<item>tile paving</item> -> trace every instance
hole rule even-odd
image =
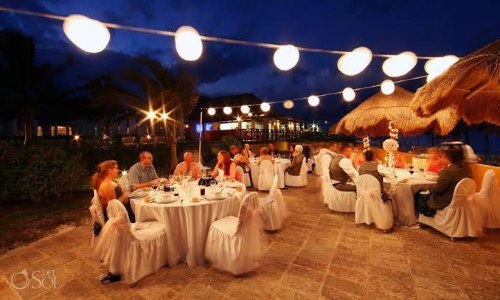
[[[429,228],[418,229],[397,227],[390,233],[386,234],[365,225],[354,225],[354,214],[329,212],[321,203],[318,178],[310,174],[308,187],[283,190],[290,214],[285,228],[274,234],[266,234],[266,251],[261,268],[246,276],[237,278],[204,266],[189,269],[184,263],[169,269],[165,268],[133,285],[116,284],[102,285],[97,278],[106,271],[91,257],[90,245],[90,221],[82,226],[69,229],[25,247],[19,248],[0,256],[0,299],[57,299],[61,298],[86,299],[269,299],[500,299],[500,230],[488,230],[480,239],[464,239],[452,242],[446,237]],[[16,289],[10,284],[12,273],[24,270],[54,270],[56,281],[54,289],[49,275],[43,283],[45,287],[35,288],[40,284],[34,279],[26,289]],[[24,284],[24,276],[14,276],[14,282],[19,286]]]

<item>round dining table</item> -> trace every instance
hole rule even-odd
[[[291,163],[289,159],[282,159],[278,161],[273,162],[275,174],[279,175],[278,176],[278,187],[280,188],[284,188],[285,186],[284,180],[285,174],[285,170]],[[249,165],[248,165],[250,169],[252,178],[252,182],[254,187],[257,188],[259,176],[260,166],[257,162],[253,161],[251,161]]]
[[[201,197],[198,192],[197,196],[193,197],[182,197],[183,193],[181,189],[181,197],[174,202],[166,204],[151,202],[146,202],[144,198],[131,199],[131,205],[134,212],[137,222],[154,221],[162,222],[166,228],[169,242],[168,249],[169,261],[177,263],[185,261],[189,267],[195,267],[204,264],[204,253],[206,240],[210,226],[213,222],[227,216],[237,216],[239,209],[241,200],[246,191],[245,186],[237,182],[227,182],[220,186],[210,187],[206,188],[206,197]],[[213,194],[217,190],[222,192],[219,200],[208,200],[209,196]]]

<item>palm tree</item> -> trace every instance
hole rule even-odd
[[[4,30],[0,30],[0,91],[3,101],[0,111],[4,116],[17,118],[21,128],[25,127],[25,140],[32,140],[34,129],[34,122],[46,108],[51,107],[64,100],[64,94],[60,93],[55,87],[53,83],[55,77],[62,72],[62,66],[42,65],[35,64],[35,46],[32,38],[16,31]]]
[[[177,165],[177,146],[179,130],[183,127],[185,117],[189,114],[194,107],[198,98],[196,91],[196,79],[181,69],[176,75],[165,67],[159,61],[144,56],[134,58],[131,68],[126,69],[122,77],[126,81],[123,83],[105,81],[101,78],[97,83],[93,82],[91,88],[96,95],[94,102],[113,106],[117,104],[128,107],[132,107],[146,112],[153,109],[159,113],[168,113],[168,119],[160,121],[164,124],[165,132],[167,140],[171,149],[171,169]]]

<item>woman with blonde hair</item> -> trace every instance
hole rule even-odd
[[[118,164],[115,160],[107,160],[102,162],[97,166],[97,170],[94,174],[91,179],[93,188],[96,190],[103,208],[105,220],[107,220],[106,208],[109,201],[116,199],[123,203],[129,215],[131,222],[135,222],[135,217],[131,209],[129,200],[128,196],[128,192],[123,192],[119,185],[112,180],[117,176],[119,171]]]

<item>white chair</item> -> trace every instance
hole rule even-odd
[[[264,198],[260,199],[260,204],[262,217],[264,221],[264,229],[269,231],[273,231],[281,229],[285,220],[287,216],[286,204],[285,204],[281,190],[279,190],[278,185],[278,176],[277,173],[274,177],[272,186],[268,196]]]
[[[302,187],[307,186],[308,182],[307,176],[308,170],[307,164],[306,163],[306,159],[304,158],[301,165],[300,174],[296,176],[291,175],[286,172],[285,173],[285,186],[296,187]]]
[[[240,179],[243,184],[244,181],[244,173],[245,175],[243,168],[240,166],[236,166],[236,173]]]
[[[487,228],[500,228],[500,191],[495,184],[496,180],[495,176],[495,172],[492,170],[487,170],[483,177],[481,188],[479,192],[475,194],[477,200],[480,205],[482,214],[483,226]]]
[[[247,273],[254,270],[260,266],[260,260],[262,253],[261,243],[262,231],[261,217],[258,212],[259,203],[258,194],[254,191],[245,196],[241,203],[238,217],[228,216],[213,222],[210,227],[205,249],[205,256],[212,264],[214,268],[237,275]]]
[[[267,160],[265,160],[260,162],[259,174],[258,181],[258,190],[263,191],[269,191],[271,188],[273,181],[275,170],[274,172],[274,167],[271,161]]]
[[[352,192],[344,191],[340,191],[334,188],[331,181],[328,171],[324,171],[322,178],[322,188],[323,200],[324,202],[330,210],[340,212],[355,212],[356,200],[356,193]]]
[[[419,222],[434,228],[448,236],[452,239],[458,237],[477,237],[481,230],[481,217],[478,205],[474,198],[476,190],[476,184],[471,178],[464,178],[455,187],[453,198],[450,204],[443,209],[437,211],[434,217],[428,217],[422,214],[419,215]]]
[[[111,200],[108,204],[107,211],[108,219],[101,233],[101,236],[94,250],[99,259],[103,262],[110,272],[115,275],[121,275],[122,281],[128,284],[134,283],[147,276],[156,272],[162,267],[168,264],[168,247],[166,230],[164,224],[157,222],[148,222],[131,224],[126,209],[120,201],[116,200]]]
[[[91,201],[91,205],[89,208],[90,214],[92,219],[93,231],[91,243],[91,248],[94,244],[98,238],[100,232],[98,230],[96,233],[96,226],[100,227],[101,231],[105,224],[105,221],[103,208],[98,195],[97,191],[94,188],[94,195]]]
[[[129,182],[129,178],[128,174],[123,174],[125,175],[122,175],[119,181],[119,185],[123,192],[129,192],[131,191],[131,187]]]
[[[380,182],[373,176],[366,174],[360,176],[356,182],[357,196],[355,210],[355,224],[363,224],[371,225],[373,222],[377,228],[386,231],[393,227],[393,217],[392,206],[389,201],[385,202],[382,199]]]
[[[315,160],[312,158],[308,158],[307,161],[308,173],[313,171],[313,167],[315,164]]]

